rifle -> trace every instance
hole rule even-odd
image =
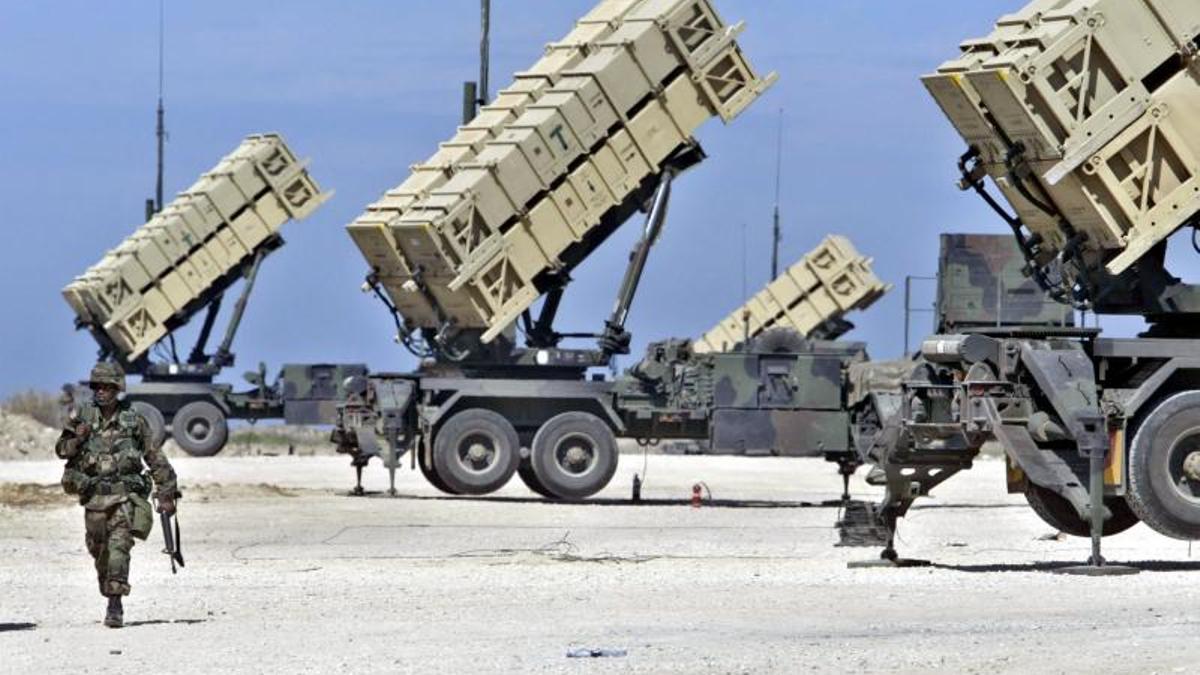
[[[169,556],[173,575],[177,573],[177,567],[184,567],[185,563],[181,550],[181,539],[177,513],[173,516],[166,513],[159,513],[164,539],[165,549],[161,552]],[[174,529],[172,530],[171,523],[174,516]]]

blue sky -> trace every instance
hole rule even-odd
[[[876,261],[876,272],[898,288],[872,309],[852,317],[875,357],[894,357],[902,350],[904,276],[934,273],[939,231],[1004,232],[1002,223],[952,184],[961,142],[916,79],[953,55],[960,40],[986,33],[997,17],[1020,6],[1016,0],[914,0],[898,3],[869,0],[717,0],[725,19],[748,21],[741,43],[757,68],[781,73],[777,86],[727,129],[714,120],[699,133],[710,160],[677,182],[667,231],[654,251],[630,320],[637,356],[648,340],[700,334],[743,301],[743,236],[751,294],[768,280],[777,118],[784,108],[783,263],[789,264],[831,232],[844,233]],[[393,326],[378,303],[358,291],[366,265],[343,229],[371,200],[406,177],[408,165],[428,157],[458,124],[461,82],[477,74],[478,3],[473,0],[235,1],[167,2],[167,195],[186,187],[250,132],[281,131],[299,154],[312,158],[311,173],[337,196],[308,220],[285,227],[286,247],[266,262],[237,343],[238,366],[227,380],[265,360],[273,371],[283,362],[366,362],[376,370],[404,370],[414,363],[392,340]],[[62,287],[135,229],[153,185],[153,110],[156,93],[157,3],[152,0],[19,2],[0,2],[0,198],[4,247],[0,247],[0,395],[30,387],[51,389],[86,372],[96,349],[89,336],[72,330],[73,316],[58,294]],[[594,4],[589,0],[495,0],[492,89],[503,86]],[[582,267],[560,315],[561,330],[596,331],[609,311],[639,224],[630,223]],[[918,299],[931,302],[931,288]]]

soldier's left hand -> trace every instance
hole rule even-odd
[[[158,512],[169,516],[174,514],[176,511],[176,506],[173,499],[160,499],[158,502]]]

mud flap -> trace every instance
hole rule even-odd
[[[1082,519],[1086,520],[1090,513],[1090,498],[1088,490],[1080,481],[1073,468],[1056,453],[1044,450],[1038,447],[1023,424],[1007,424],[1001,418],[993,399],[984,399],[985,410],[992,425],[996,439],[1000,442],[1009,458],[1020,468],[1030,482],[1050,490],[1067,500]]]

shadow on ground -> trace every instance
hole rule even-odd
[[[173,620],[153,619],[151,620],[135,621],[125,622],[123,626],[127,628],[134,627],[177,624],[182,625],[193,625],[207,622],[207,619],[177,619]]]
[[[931,565],[933,568],[970,573],[1021,572],[1052,572],[1081,565],[1079,561],[1048,561],[1031,563],[1007,564],[951,565],[935,563]],[[1200,561],[1109,561],[1108,564],[1129,567],[1145,572],[1191,572],[1200,571]]]
[[[648,507],[689,506],[693,503],[690,499],[643,499],[636,501],[631,499],[597,498],[576,501],[554,500],[538,497],[471,496],[397,494],[393,497],[384,492],[369,491],[361,495],[356,495],[350,492],[339,492],[337,495],[365,499],[391,499],[421,501],[458,501],[506,504],[580,505],[595,506]],[[703,498],[700,505],[706,508],[755,509],[785,508],[789,509],[810,508],[835,508],[842,505],[841,499],[822,502],[720,499]]]

